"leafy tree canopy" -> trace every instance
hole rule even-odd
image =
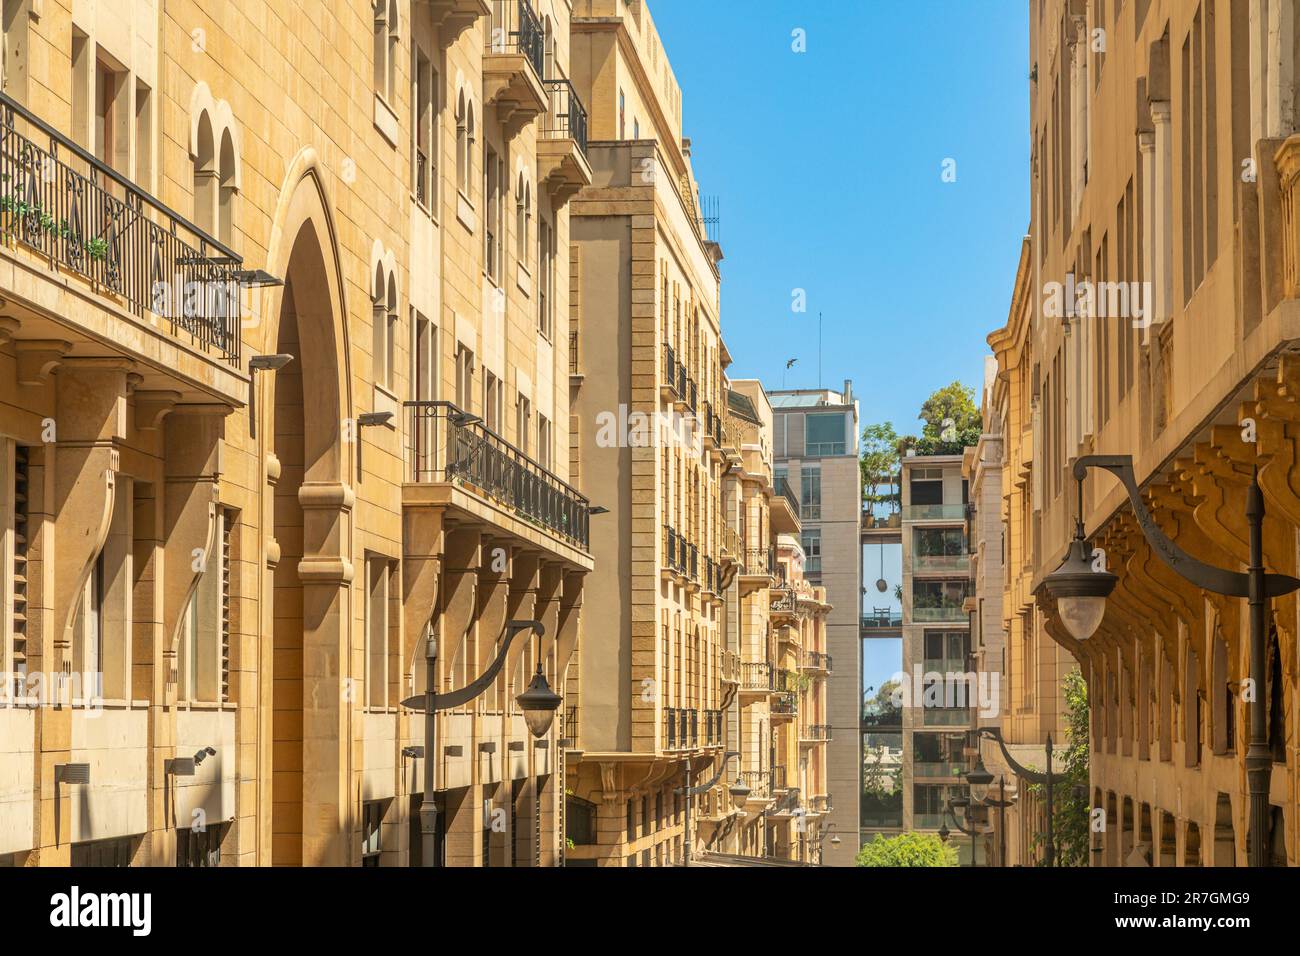
[[[955,381],[932,393],[922,405],[918,418],[924,423],[920,436],[904,436],[899,442],[900,450],[914,449],[917,455],[960,454],[964,448],[977,444],[982,430],[982,420],[973,389]]]
[[[855,865],[861,867],[956,867],[958,857],[956,848],[945,843],[936,835],[910,832],[890,837],[879,836],[862,847],[855,858]]]

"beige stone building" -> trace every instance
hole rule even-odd
[[[1132,455],[1137,483],[1156,523],[1186,551],[1211,565],[1241,571],[1247,560],[1246,489],[1256,468],[1265,499],[1264,562],[1270,571],[1295,575],[1299,510],[1294,460],[1297,316],[1297,231],[1295,198],[1300,152],[1295,100],[1297,22],[1291,4],[1277,0],[1100,4],[1043,0],[1030,5],[1031,62],[1032,216],[1028,253],[1028,331],[998,351],[1010,380],[1029,387],[1008,400],[1032,426],[1008,431],[1008,456],[1033,489],[1023,513],[1032,585],[1060,563],[1076,520],[1071,460],[1084,453]],[[1118,582],[1096,635],[1081,644],[1066,633],[1046,595],[1033,605],[1050,635],[1078,659],[1088,680],[1092,717],[1092,799],[1108,820],[1093,856],[1112,866],[1135,858],[1156,865],[1245,864],[1249,826],[1245,758],[1250,729],[1248,688],[1266,704],[1268,811],[1258,833],[1274,863],[1297,863],[1297,597],[1274,599],[1261,672],[1251,670],[1245,601],[1204,592],[1171,570],[1147,544],[1118,481],[1094,470],[1084,483],[1082,520]],[[1088,296],[1060,294],[1084,281],[1140,283]]]
[[[442,837],[438,851],[447,865],[554,865],[561,856],[562,722],[534,741],[514,700],[537,667],[560,689],[577,640],[584,578],[591,569],[587,500],[570,484],[569,199],[591,181],[583,105],[570,82],[570,4],[556,0],[284,3],[4,0],[4,129],[0,141],[0,522],[5,588],[0,699],[0,861],[16,865],[401,865],[419,860],[418,815],[425,759],[436,760]],[[517,642],[483,697],[442,715],[435,753],[423,753],[423,719],[399,704],[424,688],[425,637],[437,638],[439,690],[464,686],[495,659],[504,621],[540,619],[546,637]]]
[[[1034,304],[1031,292],[1030,242],[1024,241],[1007,323],[988,337],[996,367],[992,383],[986,382],[982,405],[984,435],[978,448],[969,450],[966,468],[977,510],[977,531],[972,564],[978,601],[975,648],[979,670],[999,673],[1000,696],[997,716],[978,723],[998,727],[1013,757],[1023,766],[1042,771],[1046,767],[1045,743],[1049,734],[1058,750],[1067,744],[1062,681],[1077,665],[1070,652],[1050,638],[1033,597],[1034,541],[1033,427],[1031,320]],[[990,814],[996,858],[1008,866],[1035,865],[1043,853],[1034,839],[1045,832],[1045,806],[1040,793],[1020,784],[995,743],[984,741],[979,751],[999,791],[1002,784],[1013,805]]]
[[[573,77],[580,96],[591,106],[589,155],[593,182],[573,200],[571,387],[573,420],[570,459],[576,482],[595,490],[609,514],[598,519],[592,544],[596,567],[585,614],[601,626],[583,643],[568,679],[569,697],[576,702],[569,767],[569,865],[666,866],[709,849],[737,848],[745,831],[725,789],[738,774],[771,766],[774,742],[747,744],[738,699],[746,614],[761,614],[765,640],[768,590],[777,573],[773,550],[779,533],[798,532],[797,517],[786,503],[786,527],[767,518],[771,494],[770,406],[757,383],[738,383],[734,393],[725,371],[731,360],[722,338],[719,310],[721,248],[707,234],[688,141],[681,133],[681,92],[645,3],[581,0],[573,12]],[[702,785],[719,772],[727,749],[747,755],[726,768],[714,791],[694,797],[689,829],[683,787]],[[752,420],[757,405],[767,409],[765,420],[740,422],[734,403]],[[772,847],[772,839],[761,833],[745,851]],[[798,800],[784,808],[792,820]],[[777,843],[787,853],[796,840]]]

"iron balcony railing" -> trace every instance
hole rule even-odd
[[[426,204],[428,199],[428,159],[423,149],[417,149],[416,156],[416,199],[422,205]]]
[[[583,154],[587,154],[588,134],[588,118],[586,110],[569,79],[562,77],[544,80],[548,99],[548,109],[543,118],[542,139],[573,139]]]
[[[578,739],[578,710],[577,706],[571,705],[566,708],[566,713],[564,729],[564,736],[576,746]]]
[[[664,525],[665,535],[665,566],[672,571],[695,577],[692,567],[692,554],[695,546],[689,545],[685,537],[674,530],[671,526]]]
[[[417,483],[450,483],[472,491],[508,509],[524,521],[536,524],[585,550],[589,547],[590,506],[586,497],[510,443],[448,401],[417,401],[404,403],[408,416],[406,441],[410,481]]]
[[[787,784],[786,767],[783,765],[775,765],[770,770],[772,791],[783,791],[787,789]]]
[[[722,712],[718,710],[704,710],[704,719],[705,733],[703,742],[705,746],[716,746],[722,743]]]
[[[771,702],[769,710],[772,715],[791,717],[797,715],[798,703],[797,696],[791,692],[780,692]]]
[[[773,691],[776,687],[774,671],[768,662],[741,662],[741,687],[747,690]]]
[[[699,556],[697,546],[690,543],[687,547],[687,573],[689,578],[694,581],[699,581]]]
[[[569,334],[569,364],[570,374],[575,375],[579,373],[579,334],[577,330],[571,330]]]
[[[677,735],[678,725],[675,708],[665,707],[663,712],[664,728],[665,749],[670,750],[676,749],[677,745]]]
[[[677,391],[677,382],[676,373],[678,365],[677,364],[673,347],[665,341],[663,348],[664,354],[664,375],[663,384]]]
[[[685,364],[679,360],[677,364],[676,373],[676,383],[675,387],[678,398],[684,402],[688,400],[688,376]]]
[[[7,95],[0,92],[0,231],[4,239],[36,251],[52,272],[74,274],[86,280],[94,290],[136,316],[169,328],[171,335],[238,367],[240,363],[240,288],[241,258],[225,245],[102,162]]]
[[[811,651],[806,652],[805,666],[811,669],[820,670],[829,672],[832,668],[832,660],[831,655],[819,652]]]
[[[832,739],[832,729],[830,725],[824,724],[815,724],[807,726],[802,735],[805,739],[817,741],[828,741]]]
[[[493,0],[489,25],[486,35],[486,52],[490,54],[518,53],[523,55],[533,67],[539,78],[545,74],[545,49],[544,32],[541,21],[526,0]]]
[[[769,770],[759,770],[743,771],[737,774],[738,780],[750,789],[750,799],[766,799],[771,797],[773,793],[773,771]]]

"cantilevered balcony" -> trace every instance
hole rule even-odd
[[[490,18],[486,26],[483,66],[484,100],[487,105],[496,105],[498,118],[514,132],[547,110],[549,100],[543,80],[545,65],[545,40],[541,21],[526,0],[492,0]]]
[[[801,669],[818,674],[829,674],[832,669],[832,660],[831,655],[813,651],[806,651],[801,664]]]
[[[446,401],[406,402],[406,440],[407,482],[404,488],[404,504],[447,506],[540,544],[555,546],[588,565],[590,506],[586,497],[466,412]]]
[[[541,132],[537,146],[538,178],[549,191],[554,204],[561,205],[592,181],[592,170],[587,157],[587,113],[570,80],[564,77],[544,79],[548,107],[542,117]]]
[[[797,535],[801,532],[800,506],[798,498],[786,478],[780,477],[775,482],[775,493],[771,498],[770,512],[771,528],[774,533]]]
[[[809,746],[827,742],[832,739],[832,733],[831,726],[826,724],[815,724],[806,726],[800,729],[799,737],[801,745]]]
[[[763,696],[773,693],[776,689],[776,673],[770,664],[766,662],[743,662],[740,666],[740,686],[742,693]]]
[[[6,317],[0,318],[0,335],[19,340],[19,380],[25,381],[21,342],[30,340],[81,356],[125,357],[139,361],[145,389],[159,387],[199,392],[241,405],[247,389],[239,369],[242,261],[233,251],[72,141],[9,96],[0,93],[0,264],[5,270]]]

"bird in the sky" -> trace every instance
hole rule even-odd
[[[788,370],[796,364],[798,360],[797,358],[790,358],[786,363],[785,368]]]

